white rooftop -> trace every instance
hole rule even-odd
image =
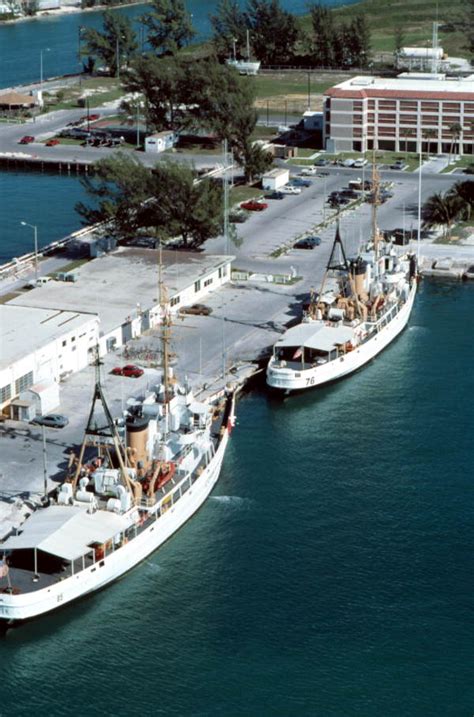
[[[298,348],[305,347],[311,349],[320,350],[328,353],[334,349],[337,345],[343,344],[351,340],[354,336],[354,332],[352,328],[343,326],[326,326],[324,321],[319,322],[314,322],[302,323],[288,330],[276,344],[276,348],[293,347]]]
[[[11,304],[0,304],[0,369],[5,368],[51,342],[62,337],[66,333],[82,326],[93,318],[86,313],[81,313],[77,311],[66,311],[56,308],[36,308],[17,306]],[[45,287],[35,289],[33,293],[40,292]]]
[[[73,560],[91,551],[90,544],[95,543],[103,543],[113,538],[128,527],[128,523],[123,517],[110,512],[100,511],[89,513],[86,508],[66,506],[50,506],[33,513],[22,526],[22,532],[18,535],[12,536],[0,545],[1,550],[26,549],[36,548],[66,560]]]
[[[474,81],[473,76],[452,78],[437,74],[433,76],[428,73],[423,73],[422,77],[417,73],[403,73],[402,75],[394,78],[390,78],[371,76],[357,76],[336,85],[328,91],[329,95],[333,89],[352,90],[370,90],[425,91],[445,93],[474,93]],[[429,87],[427,88],[427,80],[429,80]]]
[[[88,262],[74,272],[78,278],[76,282],[51,281],[45,285],[11,301],[8,305],[38,307],[45,307],[97,314],[100,318],[100,327],[101,333],[107,334],[125,322],[129,316],[136,316],[137,304],[143,312],[158,304],[158,250],[146,249],[135,247],[122,247],[116,251]],[[196,253],[177,251],[164,251],[163,256],[163,279],[170,299],[176,294],[232,260],[231,256],[214,256]]]

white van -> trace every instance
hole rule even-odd
[[[27,282],[27,287],[30,288],[35,288],[43,286],[49,282],[50,280],[51,282],[51,277],[45,276],[41,277],[38,278],[38,279]]]

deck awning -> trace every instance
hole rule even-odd
[[[121,516],[101,510],[94,513],[89,513],[86,508],[62,506],[50,506],[46,508],[40,508],[27,519],[20,534],[9,538],[0,545],[0,550],[32,549],[36,548],[45,552],[66,560],[73,560],[89,552],[91,543],[103,543],[112,538],[128,527],[129,523]]]
[[[354,338],[354,331],[351,327],[343,326],[327,326],[324,321],[303,323],[288,330],[281,339],[277,341],[275,348],[299,348],[304,347],[310,349],[318,350],[329,353],[338,345],[344,344]]]

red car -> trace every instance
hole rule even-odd
[[[264,202],[255,200],[249,200],[241,203],[240,206],[241,208],[250,211],[262,211],[268,208],[268,204]]]
[[[92,114],[91,112],[91,114],[82,116],[81,119],[83,121],[89,121],[91,122],[96,121],[100,118],[100,114],[96,113]]]
[[[59,144],[61,144],[60,143],[59,139],[55,138],[52,138],[47,141],[46,140],[45,146],[52,147],[50,146],[55,146]]]
[[[116,367],[110,372],[114,375],[118,375],[128,377],[138,378],[144,374],[144,370],[134,365],[127,365],[123,367]]]
[[[27,136],[23,136],[19,141],[20,144],[28,144],[34,142],[35,140],[34,136],[30,136],[26,135]]]

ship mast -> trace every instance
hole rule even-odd
[[[379,256],[379,246],[380,234],[377,222],[377,210],[380,203],[380,177],[376,166],[375,149],[373,149],[372,162],[372,196],[373,200],[372,205],[372,216],[371,221],[372,229],[371,233],[375,254],[375,262],[377,263]]]
[[[113,446],[124,482],[130,492],[138,499],[141,493],[140,486],[128,475],[128,460],[126,451],[118,433],[116,425],[109,410],[102,388],[100,376],[100,367],[103,363],[100,359],[98,346],[97,345],[95,364],[95,383],[93,399],[81,447],[73,480],[73,489],[74,491],[81,474],[86,447],[91,445],[91,441],[100,448],[102,442],[108,453],[108,446]],[[99,425],[96,413],[96,402],[101,404],[104,416],[100,420],[105,421],[104,425]]]
[[[163,281],[162,260],[162,246],[160,240],[159,249],[159,264],[158,279],[159,299],[161,318],[161,338],[162,360],[163,374],[164,402],[165,412],[167,412],[167,408],[171,392],[169,371],[170,363],[170,355],[171,327],[172,323],[168,303],[167,291]]]

